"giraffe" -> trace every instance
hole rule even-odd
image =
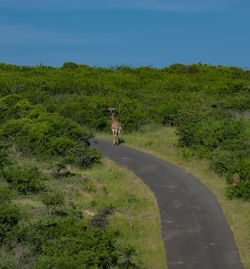
[[[115,145],[119,145],[119,137],[121,129],[121,125],[120,122],[117,121],[114,114],[114,108],[111,107],[107,109],[110,111],[112,120],[112,124],[111,128],[113,135],[113,144]]]

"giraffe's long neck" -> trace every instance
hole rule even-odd
[[[114,113],[111,114],[112,122],[113,124],[116,120],[114,114]]]
[[[114,113],[111,114],[112,122],[112,128],[119,128],[120,127],[120,123],[116,120]]]

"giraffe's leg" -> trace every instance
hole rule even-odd
[[[113,143],[115,146],[115,131],[116,130],[112,129],[113,137]]]
[[[119,137],[121,129],[120,127],[117,132],[117,145],[119,145]]]
[[[116,144],[119,145],[119,141],[118,132],[116,132]]]
[[[118,146],[118,131],[116,129],[115,136],[116,143]]]

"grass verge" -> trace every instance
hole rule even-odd
[[[227,219],[235,238],[236,243],[239,249],[242,262],[244,265],[245,269],[250,269],[250,203],[242,200],[229,200],[224,196],[226,184],[226,180],[211,170],[209,166],[208,161],[200,159],[193,158],[188,150],[183,151],[182,149],[178,147],[176,131],[174,127],[167,127],[155,125],[149,125],[142,128],[140,131],[126,134],[121,134],[126,146],[127,145],[151,154],[181,167],[185,170],[193,175],[211,190],[211,192],[215,194]],[[111,140],[113,135],[105,133],[98,133],[96,137]]]
[[[99,191],[92,193],[90,198],[97,203],[96,207],[85,208],[90,211],[106,207],[110,205],[114,206],[116,210],[115,214],[111,217],[111,224],[109,228],[122,231],[124,243],[125,242],[135,247],[138,253],[138,263],[142,265],[142,267],[156,269],[166,268],[165,253],[160,231],[160,218],[156,200],[153,194],[148,187],[141,180],[128,170],[117,165],[113,162],[103,157],[102,163],[96,165],[91,169],[82,172],[86,176],[92,179]]]

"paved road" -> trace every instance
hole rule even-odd
[[[169,269],[243,269],[235,242],[232,233],[216,198],[206,187],[190,174],[180,168],[146,153],[127,147],[123,145],[115,146],[108,141],[95,138],[91,140],[91,144],[102,152],[104,156],[131,170],[147,184],[155,194],[158,204],[160,212],[162,229],[161,230],[166,252],[167,263]]]

